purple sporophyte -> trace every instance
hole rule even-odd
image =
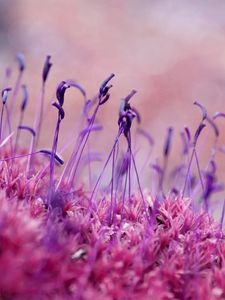
[[[220,117],[225,118],[225,113],[219,112],[218,112],[213,116],[213,120],[214,120]]]
[[[218,137],[220,132],[219,133],[219,129],[214,120],[215,119],[213,119],[208,116],[207,115],[206,119],[208,123],[209,123],[213,130],[216,138]]]
[[[42,78],[43,82],[46,82],[49,72],[52,66],[52,65],[51,61],[50,63],[51,57],[50,55],[47,55],[44,66],[42,74]]]
[[[168,164],[168,160],[171,148],[172,137],[173,133],[173,128],[171,127],[169,127],[167,131],[167,134],[163,150],[163,168],[162,181],[161,183],[162,187],[161,187],[163,192],[163,184],[164,178],[166,174]]]
[[[122,127],[123,133],[127,139],[129,145],[129,139],[128,135],[130,135],[130,130],[132,123],[133,119],[136,117],[136,113],[132,108],[129,102],[130,100],[137,92],[136,90],[132,90],[126,97],[121,100],[121,103],[119,111],[119,115],[118,124],[121,129]]]
[[[37,134],[35,144],[37,148],[39,141],[39,137],[41,133],[41,129],[43,121],[44,107],[45,90],[46,86],[46,81],[53,63],[50,62],[51,56],[47,54],[46,58],[42,72],[42,82],[40,99],[37,112],[35,121],[34,126],[35,130]]]
[[[23,98],[21,104],[21,112],[24,112],[27,106],[29,95],[27,87],[24,83],[21,87],[22,87],[23,91]]]
[[[171,141],[173,132],[173,128],[171,127],[168,128],[167,136],[164,146],[163,154],[165,158],[167,158],[169,154],[171,146]]]
[[[13,90],[10,88],[6,88],[2,90],[2,101],[3,105],[5,105],[8,98],[8,95],[9,91]]]
[[[86,99],[86,93],[83,87],[79,84],[74,81],[70,80],[64,80],[59,84],[56,92],[56,96],[58,101],[61,106],[63,106],[64,102],[65,93],[68,88],[73,87],[79,90],[83,96],[85,101]]]
[[[58,110],[58,115],[60,119],[60,121],[64,119],[65,115],[65,113],[63,107],[58,103],[54,101],[52,102],[52,106],[56,107]]]
[[[10,88],[6,88],[2,90],[2,104],[0,124],[0,142],[2,141],[2,137],[3,117],[4,111],[8,97],[9,92],[13,89]]]
[[[195,158],[199,176],[200,181],[203,192],[204,194],[204,185],[200,168],[199,161],[197,155],[196,148],[197,142],[202,131],[206,126],[203,122],[204,121],[207,119],[207,111],[205,107],[203,106],[198,102],[194,102],[194,105],[196,105],[201,109],[202,115],[202,119],[194,135],[192,146],[193,147],[190,159],[187,167],[187,171],[185,179],[184,186],[182,192],[182,196],[184,196],[187,186],[190,174],[190,171],[193,159]],[[190,138],[190,134],[186,129],[186,131],[188,138]]]
[[[196,152],[196,147],[199,136],[202,131],[206,126],[204,123],[200,123],[200,124],[197,129],[194,136],[192,144],[193,149],[192,150],[191,156],[187,167],[187,171],[185,179],[184,187],[183,188],[182,195],[184,196],[185,191],[187,186],[190,174],[190,170],[191,168],[192,162],[195,156],[195,158],[196,162],[198,171],[201,184],[203,192],[204,190],[204,186],[201,174],[199,163]]]
[[[187,137],[187,139],[190,143],[191,139],[191,135],[190,131],[188,127],[184,127],[184,130]]]
[[[17,53],[16,55],[16,59],[18,63],[20,73],[21,72],[23,72],[25,68],[25,59],[23,54],[21,53]]]
[[[92,127],[95,126],[94,124],[98,110],[101,105],[106,102],[105,96],[108,100],[110,95],[108,92],[112,86],[107,85],[109,82],[115,75],[111,74],[101,85],[99,90],[98,101],[93,113],[92,113],[91,117],[88,117],[88,108],[89,104],[96,101],[90,101],[86,99],[86,93],[84,89],[79,85],[75,84],[70,86],[78,88],[83,95],[85,99],[84,108],[83,110],[84,114],[87,118],[87,127],[81,131],[81,133],[78,138],[70,158],[67,163],[57,185],[56,190],[60,187],[61,182],[66,179],[67,181],[67,186],[70,190],[74,185],[75,178],[79,167],[82,155],[86,146],[88,142],[89,136],[92,130]],[[68,89],[70,82],[63,82],[66,85],[60,84],[57,90],[57,98],[59,102],[64,103],[64,95],[67,86]],[[89,165],[89,174],[90,172],[90,163]],[[88,176],[91,177],[91,174]]]
[[[200,103],[196,101],[193,103],[193,104],[197,106],[201,109],[202,113],[202,121],[204,121],[207,117],[207,111],[205,107]]]
[[[34,129],[32,127],[24,125],[19,125],[18,128],[20,130],[26,130],[31,133],[34,138],[36,134],[36,133]]]
[[[119,129],[113,145],[109,155],[106,160],[103,168],[98,178],[91,195],[91,204],[92,202],[99,184],[101,180],[107,166],[112,157],[112,177],[110,183],[111,187],[110,198],[110,205],[108,213],[108,224],[116,224],[116,212],[118,203],[117,203],[115,191],[117,191],[118,187],[117,183],[114,178],[116,174],[120,176],[126,174],[125,178],[124,187],[122,198],[122,211],[124,210],[126,189],[128,189],[128,202],[132,204],[131,189],[131,165],[133,165],[135,173],[140,194],[142,199],[145,212],[146,218],[148,218],[148,214],[142,189],[134,156],[132,148],[131,137],[131,130],[132,122],[136,115],[130,104],[131,98],[136,94],[136,90],[132,90],[128,95],[128,96],[122,99],[119,111],[119,116],[118,121]],[[116,165],[115,161],[116,159],[116,147],[118,146],[119,140],[122,134],[124,135],[127,141],[127,150],[125,159],[122,164],[119,171],[115,172],[114,170]]]
[[[112,85],[108,85],[108,84],[115,75],[115,74],[111,73],[113,74],[108,75],[110,76],[106,78],[101,85],[99,91],[99,105],[101,105],[108,101],[108,100],[110,96],[109,91],[112,87]]]
[[[180,132],[180,136],[182,141],[183,147],[182,151],[182,155],[185,156],[187,153],[188,155],[189,148],[189,144],[187,140],[186,135],[184,132]]]
[[[49,168],[50,172],[49,179],[48,201],[47,202],[48,205],[51,205],[51,199],[54,193],[55,193],[54,178],[54,162],[56,155],[57,150],[58,138],[60,126],[61,121],[64,119],[65,114],[62,106],[61,103],[53,102],[52,105],[53,106],[58,110],[58,117],[55,131],[52,148],[50,158],[50,164]]]
[[[58,109],[58,118],[54,137],[51,156],[50,163],[50,178],[49,189],[48,200],[48,204],[50,204],[52,195],[55,193],[54,180],[54,159],[56,154],[58,139],[60,124],[63,119],[64,119],[65,113],[63,108],[64,100],[65,93],[68,88],[73,87],[79,90],[83,96],[86,103],[86,93],[84,89],[77,83],[73,81],[69,80],[66,81],[62,81],[58,86],[56,92],[56,97],[58,101],[59,102],[53,102],[52,105]],[[58,187],[58,185],[57,184],[56,191]]]

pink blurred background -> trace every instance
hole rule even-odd
[[[225,2],[217,0],[188,1],[176,0],[122,0],[107,1],[103,0],[0,0],[0,45],[1,57],[0,61],[2,82],[5,68],[9,66],[13,68],[12,84],[16,81],[17,67],[14,59],[16,51],[25,54],[27,68],[24,81],[30,89],[30,100],[25,123],[32,125],[40,90],[42,68],[47,53],[52,56],[53,66],[47,82],[45,127],[41,142],[43,146],[50,147],[53,136],[56,114],[48,105],[55,96],[55,88],[62,79],[75,79],[85,87],[89,97],[95,95],[101,82],[112,72],[116,74],[110,100],[101,110],[99,116],[105,128],[98,142],[105,151],[109,150],[117,129],[117,115],[120,99],[134,88],[138,90],[137,96],[133,99],[133,103],[142,115],[142,124],[156,140],[152,158],[161,157],[167,127],[172,125],[175,129],[171,157],[171,161],[176,162],[181,149],[179,133],[186,124],[194,131],[201,117],[199,109],[193,106],[193,102],[197,100],[207,107],[210,115],[218,111],[225,112]],[[82,99],[78,92],[70,90],[65,104],[66,118],[62,125],[60,146],[74,135],[74,127],[78,119],[82,105]],[[206,145],[198,147],[201,154],[201,162],[203,166],[210,154],[209,148],[213,138],[213,131],[209,128],[206,133],[207,139],[203,137],[200,142],[208,141]],[[224,155],[218,154],[219,171],[225,171]],[[225,128],[225,120],[218,121],[222,132]],[[224,142],[225,135],[221,133],[220,144]],[[148,145],[142,141],[144,150]]]

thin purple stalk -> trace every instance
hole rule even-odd
[[[42,79],[41,94],[39,104],[39,110],[37,115],[36,118],[34,126],[37,135],[36,138],[35,144],[36,148],[38,146],[41,130],[42,125],[43,121],[44,105],[45,91],[46,81],[50,70],[52,66],[52,63],[50,62],[51,56],[49,55],[47,55],[43,69],[42,74]]]
[[[32,135],[31,140],[29,151],[29,153],[33,153],[34,149],[35,135],[35,131],[33,130],[32,132],[32,128],[30,128],[26,126],[20,126],[19,129],[27,129],[31,134]],[[26,173],[26,177],[29,178],[31,164],[31,160],[32,156],[28,156],[27,162]]]
[[[130,204],[131,202],[131,160],[129,160],[128,169],[128,200]],[[128,143],[128,150],[130,156],[131,154],[131,135],[130,131],[129,131],[127,139]]]
[[[111,157],[120,137],[123,132],[123,128],[120,128],[113,145],[111,150],[104,164],[104,166],[97,180],[92,192],[90,199],[90,203],[92,204],[93,199],[95,192],[102,177],[105,171],[106,167],[108,164]]]
[[[121,217],[123,214],[123,212],[125,208],[125,198],[127,186],[128,174],[128,172],[126,172],[126,175],[125,180],[123,193],[122,200],[122,204]]]
[[[183,188],[182,195],[183,197],[186,189],[187,184],[190,174],[191,165],[193,160],[193,157],[197,154],[195,154],[197,142],[200,135],[200,134],[206,125],[201,121],[200,124],[197,129],[195,133],[195,135],[193,141],[193,148],[190,160],[188,166],[186,175],[185,180],[184,186]],[[198,158],[196,161],[199,174],[201,181],[200,165],[199,167]],[[203,109],[203,119],[206,118],[205,112]],[[202,186],[204,192],[204,183]]]
[[[56,126],[55,133],[53,141],[52,152],[50,159],[50,177],[49,184],[48,201],[48,206],[51,202],[52,196],[54,192],[55,189],[54,184],[54,161],[55,155],[57,148],[58,139],[59,131],[61,120],[60,112],[59,111],[58,116],[57,124]]]
[[[204,185],[202,177],[201,172],[199,161],[197,155],[196,149],[194,149],[194,153],[196,162],[199,175],[199,177],[201,185],[203,192],[204,194]]]
[[[112,165],[112,171],[111,188],[111,196],[110,196],[111,198],[109,214],[109,224],[111,225],[115,218],[115,211],[116,207],[115,206],[117,205],[114,205],[114,176],[115,160],[115,146],[113,150]]]
[[[74,171],[71,172],[71,177],[69,179],[69,189],[70,187],[71,189],[74,184],[74,182],[77,172],[80,162],[83,152],[88,140],[89,136],[91,132],[91,131],[90,129],[86,135],[86,138],[85,138],[83,146],[82,145],[80,153],[79,155],[75,166]],[[79,148],[80,150],[80,147]]]
[[[80,138],[80,135],[76,145],[77,145],[74,149],[72,154],[64,169],[56,187],[56,189],[57,191],[64,177],[68,174],[68,178],[67,183],[71,189],[71,187],[72,187],[79,164],[82,154],[89,137],[96,115],[100,106],[99,103],[96,107],[94,112],[89,122],[88,129],[84,135]],[[82,148],[76,164],[75,165],[75,161],[81,147],[82,146]]]
[[[31,156],[37,154],[41,153],[39,152],[41,151],[36,151],[32,153],[30,153],[19,155],[8,157],[6,157],[2,159],[0,159],[0,161],[7,161],[16,159],[21,158],[28,157],[26,156]]]
[[[91,188],[92,184],[92,176],[91,167],[90,152],[90,143],[89,139],[87,145],[88,151],[87,149],[88,153],[88,169],[89,183],[89,188]]]
[[[144,208],[146,214],[146,218],[149,224],[150,224],[150,220],[149,218],[147,209],[143,193],[141,186],[140,179],[139,177],[137,168],[134,156],[132,150],[131,151],[131,155],[134,167],[135,172],[138,185],[138,186],[141,196]]]
[[[183,189],[182,193],[182,197],[184,197],[184,196],[186,189],[188,181],[189,180],[191,167],[194,155],[194,150],[193,148],[192,152],[188,165],[187,171],[186,175]]]
[[[31,162],[32,156],[29,156],[27,161],[26,174],[27,178],[29,178],[31,166]],[[32,135],[30,146],[29,151],[31,153],[33,153],[34,149],[35,141],[35,136]]]
[[[0,142],[2,142],[2,128],[3,130],[2,126],[3,122],[3,117],[5,104],[3,104],[1,110],[0,125]]]
[[[85,132],[81,139],[81,143],[78,143],[77,150],[75,146],[72,154],[70,159],[65,167],[63,172],[57,185],[57,189],[58,189],[64,176],[68,174],[68,178],[67,183],[71,189],[71,186],[72,188],[74,182],[76,173],[78,169],[79,164],[81,157],[89,136],[91,130],[88,129],[88,132]],[[107,85],[110,80],[115,76],[114,74],[110,74],[110,76],[105,80],[103,82],[100,87],[99,92],[98,98],[99,98],[98,104],[95,109],[93,114],[89,121],[88,128],[90,128],[91,129],[94,123],[95,118],[100,105],[104,104],[109,98],[110,97],[109,90],[112,86],[113,85]],[[80,90],[80,91],[83,95],[85,100],[85,106],[87,102],[86,99],[86,92],[81,86],[74,82],[66,81],[62,81],[58,87],[57,92],[57,98],[60,104],[63,105],[64,99],[65,90],[71,86],[75,87]],[[83,142],[84,140],[83,148],[82,146],[81,151],[76,163],[75,163],[77,156],[78,153]]]
[[[11,124],[10,120],[10,116],[7,104],[5,104],[6,116],[7,123],[9,132],[10,135],[12,132]],[[13,153],[13,146],[12,139],[10,139],[10,143],[11,153]]]
[[[222,232],[223,228],[224,217],[225,211],[225,199],[224,199],[222,212],[221,216],[220,225],[220,229]]]
[[[19,121],[16,135],[14,147],[14,151],[13,151],[15,155],[16,155],[18,144],[18,143],[20,136],[20,132],[19,128],[23,123],[24,115],[24,111],[21,111]]]
[[[44,105],[45,91],[45,82],[42,82],[41,93],[40,100],[39,104],[40,103],[39,109],[35,122],[34,126],[36,133],[37,136],[36,137],[35,147],[37,147],[39,142],[41,130],[43,122]]]

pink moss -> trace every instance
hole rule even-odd
[[[2,188],[0,202],[0,269],[4,270],[0,275],[0,299],[147,299],[222,299],[225,295],[224,277],[225,273],[225,240],[222,234],[207,213],[194,212],[191,207],[191,200],[178,197],[169,197],[159,204],[155,212],[155,216],[151,226],[147,223],[145,218],[139,216],[145,214],[143,206],[136,207],[140,200],[138,195],[134,196],[132,203],[126,204],[126,208],[122,212],[118,207],[116,224],[106,225],[107,209],[111,203],[108,197],[100,206],[97,213],[91,213],[88,204],[88,194],[81,190],[66,199],[63,209],[63,215],[56,210],[49,214],[39,194],[41,190],[37,190],[30,200],[29,205],[25,205],[21,198],[21,189],[13,188],[14,201],[8,195],[5,177],[1,175]],[[12,174],[16,178],[21,175],[13,170]]]

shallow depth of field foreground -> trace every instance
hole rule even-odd
[[[116,88],[113,83],[115,74],[108,74],[96,89],[96,96],[89,98],[86,90],[77,82],[70,80],[62,80],[57,86],[55,96],[49,108],[57,117],[54,132],[48,134],[52,141],[52,147],[47,149],[39,146],[40,135],[47,129],[42,126],[44,114],[45,93],[52,66],[52,58],[48,55],[43,65],[41,92],[33,125],[29,126],[23,122],[27,106],[30,101],[28,87],[22,83],[26,65],[23,54],[16,54],[17,65],[13,71],[18,76],[15,85],[9,85],[11,73],[8,69],[5,74],[5,85],[2,92],[0,127],[0,299],[4,300],[49,299],[107,299],[111,300],[140,299],[188,299],[225,299],[225,238],[223,232],[223,222],[225,206],[223,197],[224,183],[218,179],[216,157],[218,152],[224,152],[224,147],[217,142],[221,132],[218,123],[219,119],[224,120],[225,114],[221,112],[209,116],[206,108],[199,102],[194,103],[193,110],[199,110],[199,123],[194,133],[186,127],[176,130],[169,126],[159,160],[151,161],[149,154],[140,158],[137,140],[143,139],[150,154],[155,143],[147,128],[142,127],[141,118],[135,101],[136,91],[132,90],[126,95],[121,97],[117,120],[111,120],[119,125],[117,135],[111,137],[111,149],[107,155],[103,155],[100,149],[93,148],[94,140],[100,137],[104,127],[97,115],[104,105],[110,111],[111,91]],[[74,91],[74,99],[79,92],[83,98],[83,107],[79,120],[79,132],[63,148],[59,148],[60,128],[68,113],[64,108],[68,91]],[[202,166],[199,159],[202,153],[198,151],[199,142],[203,143],[210,131],[214,136],[209,160],[206,166]],[[180,133],[181,145],[179,162],[171,171],[170,164],[170,155],[174,134]],[[143,169],[152,175],[148,185],[143,186]],[[71,149],[69,157],[64,162],[63,155],[67,148]],[[15,109],[20,117],[15,121]],[[212,216],[216,209],[216,221]],[[25,135],[29,138],[24,142]],[[21,90],[23,97],[19,98]]]

